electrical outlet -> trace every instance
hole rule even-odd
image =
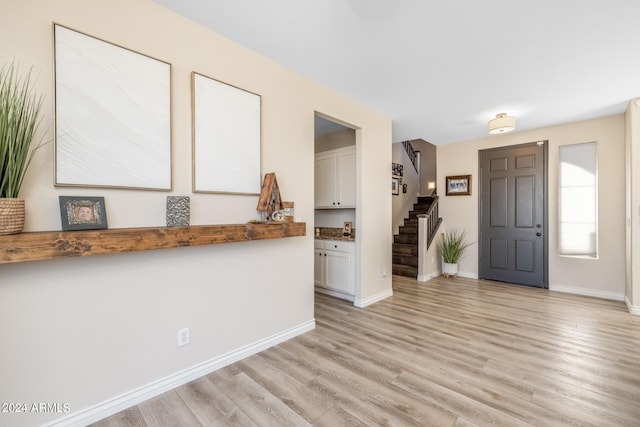
[[[178,331],[178,346],[182,346],[190,343],[190,332],[188,327],[177,330]]]

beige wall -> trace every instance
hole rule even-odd
[[[631,312],[640,315],[640,183],[640,97],[630,101],[625,114],[626,184],[626,205],[627,225],[626,248],[626,302]]]
[[[421,139],[415,139],[410,141],[416,151],[420,151],[420,194],[425,195],[430,195],[437,189],[428,189],[428,182],[436,182],[437,178],[437,147],[430,143]]]
[[[549,192],[549,278],[550,288],[621,300],[624,294],[625,213],[624,138],[624,117],[619,115],[593,120],[585,121],[445,145],[438,146],[438,186],[441,190],[440,214],[445,220],[448,227],[464,228],[470,237],[478,239],[478,150],[545,140],[549,140],[549,170],[548,174]],[[557,223],[557,175],[559,146],[587,142],[598,141],[598,203],[599,259],[584,259],[558,256]],[[444,193],[446,176],[472,174],[472,195],[468,197],[446,197]],[[474,244],[460,264],[461,273],[473,277],[478,276],[478,245]]]
[[[317,153],[346,147],[355,145],[356,139],[354,129],[345,129],[343,130],[320,136],[315,138],[315,152]]]
[[[391,195],[379,189],[387,188],[391,158],[391,121],[313,83],[201,27],[148,0],[14,0],[3,3],[0,19],[0,62],[18,61],[25,66],[34,65],[39,89],[45,96],[44,132],[47,138],[52,138],[53,81],[52,21],[162,60],[172,64],[173,192],[53,187],[53,144],[49,144],[36,158],[21,194],[27,201],[27,230],[54,230],[60,228],[58,195],[104,195],[110,228],[165,225],[165,197],[170,194],[191,196],[192,224],[240,223],[256,217],[257,197],[191,194],[191,146],[190,73],[194,70],[262,96],[262,172],[276,172],[284,199],[294,201],[296,218],[307,222],[307,237],[48,261],[0,266],[0,340],[4,346],[0,356],[0,402],[66,402],[77,416],[89,407],[99,412],[152,394],[165,384],[184,379],[190,368],[218,364],[259,344],[313,327],[313,201],[314,115],[316,111],[342,120],[356,128],[358,201],[357,284],[356,301],[363,305],[391,292],[391,278],[380,273],[391,270]],[[4,415],[0,422],[15,426],[39,424],[66,414],[34,414]],[[191,344],[177,348],[177,329],[187,326],[191,328]]]

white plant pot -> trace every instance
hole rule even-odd
[[[443,262],[442,265],[442,271],[444,276],[447,277],[453,276],[457,276],[458,272],[458,263],[449,263]]]

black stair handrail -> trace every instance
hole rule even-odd
[[[431,196],[432,200],[433,198],[431,205],[426,213],[417,215],[418,218],[426,218],[427,236],[427,250],[431,244],[437,233],[437,231],[442,220],[438,214],[438,202],[439,196]]]
[[[414,149],[410,141],[406,140],[401,142],[410,160],[413,165],[415,170],[418,174],[419,168],[417,164],[417,153]]]

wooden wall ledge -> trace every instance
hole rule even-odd
[[[88,256],[189,246],[196,246],[300,236],[306,236],[306,223],[255,223],[224,225],[211,225],[180,227],[132,228],[75,231],[61,231],[27,232],[14,235],[0,236],[0,264],[83,256]]]

